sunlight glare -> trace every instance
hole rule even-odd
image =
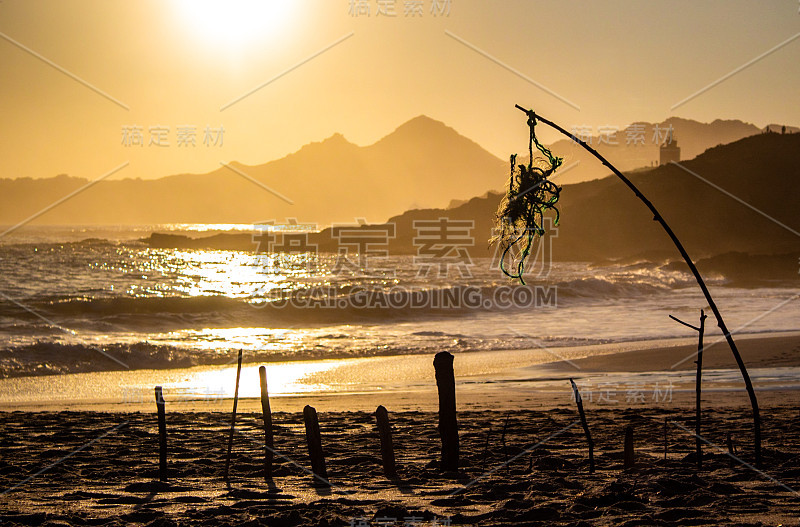
[[[282,0],[175,0],[179,16],[190,29],[199,34],[200,37],[216,46],[231,47],[237,48],[276,36],[286,27],[293,2]]]

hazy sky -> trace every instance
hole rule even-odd
[[[49,177],[61,173],[93,179],[126,162],[131,163],[113,177],[151,178],[177,173],[210,171],[231,160],[257,165],[339,132],[355,144],[370,144],[420,113],[445,122],[500,157],[526,149],[526,126],[514,103],[526,104],[565,126],[624,126],[635,120],[659,121],[673,115],[699,120],[740,119],[762,126],[771,122],[800,124],[800,37],[672,111],[673,105],[800,33],[800,5],[796,0],[768,2],[716,1],[449,1],[449,14],[431,14],[433,0],[421,1],[422,16],[408,16],[412,1],[366,1],[371,13],[351,16],[351,0],[244,2],[78,0],[74,1],[1,0],[0,5],[0,116],[0,177]],[[123,145],[123,128],[141,126],[144,146]],[[169,127],[163,138],[170,146],[150,145],[152,127]],[[180,126],[197,128],[183,131],[184,138],[195,138],[196,146],[177,146]],[[395,17],[377,14],[382,2],[394,7]],[[217,145],[203,145],[207,125]],[[267,83],[264,87],[221,111],[222,107]],[[216,129],[224,128],[221,147]]]

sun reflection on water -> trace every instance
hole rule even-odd
[[[266,365],[268,390],[270,396],[282,396],[330,391],[332,387],[311,380],[309,377],[342,365],[342,361],[303,361],[279,363]],[[215,367],[191,373],[186,379],[164,386],[179,397],[204,398],[229,398],[234,396],[236,371],[236,365]],[[239,398],[260,398],[260,388],[259,365],[243,365],[240,379]]]

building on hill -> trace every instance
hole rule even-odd
[[[659,165],[665,165],[671,162],[680,162],[680,149],[674,136],[671,133],[660,147],[660,154]]]

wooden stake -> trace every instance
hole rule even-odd
[[[593,451],[594,446],[588,426],[582,402],[582,398],[580,394],[577,386],[574,381],[570,379],[579,413],[581,422],[587,441],[589,452],[589,462],[590,466],[589,470],[590,474],[594,472],[595,469]]]
[[[633,435],[633,429],[630,425],[625,427],[624,452],[624,464],[623,468],[628,469],[633,468],[635,464],[634,450]]]
[[[167,438],[166,431],[165,408],[165,402],[163,398],[162,390],[162,386],[155,386],[155,397],[157,408],[158,421],[159,439],[159,476],[161,481],[167,481]]]
[[[314,483],[319,484],[329,485],[324,456],[321,441],[321,436],[317,412],[313,407],[306,405],[303,411],[307,444],[313,472],[319,480]]]
[[[381,405],[377,407],[375,414],[380,437],[380,442],[382,461],[384,473],[387,478],[393,478],[397,477],[394,451],[391,430],[391,426],[389,421],[388,412],[384,406]]]
[[[239,385],[241,372],[242,356],[242,350],[240,349],[238,353],[238,357],[237,372],[234,397],[231,421],[231,425],[227,450],[226,461],[224,475],[224,479],[229,485],[229,473],[232,450],[235,427],[235,423],[238,400]]]
[[[434,366],[439,399],[439,431],[442,443],[441,462],[441,470],[446,471],[457,471],[459,464],[459,443],[456,404],[455,382],[453,365],[454,357],[448,352],[444,351],[436,354],[433,362]]]
[[[704,331],[704,322],[707,317],[702,309],[701,311],[700,324],[698,331],[699,336],[698,341],[698,345],[696,377],[696,415],[695,430],[696,448],[697,466],[698,470],[702,470],[702,452],[701,429],[701,390],[702,368],[703,341]]]
[[[273,435],[273,429],[271,413],[267,384],[266,370],[265,366],[260,366],[259,371],[261,390],[261,402],[264,425],[265,441],[265,449],[264,472],[265,481],[272,480],[272,469],[274,452]]]
[[[697,327],[683,321],[669,314],[672,319],[698,332],[698,348],[696,364],[696,407],[695,430],[696,450],[697,466],[698,470],[702,470],[702,452],[701,429],[701,391],[702,369],[703,335],[704,337],[704,322],[707,317],[701,309],[700,325]]]

